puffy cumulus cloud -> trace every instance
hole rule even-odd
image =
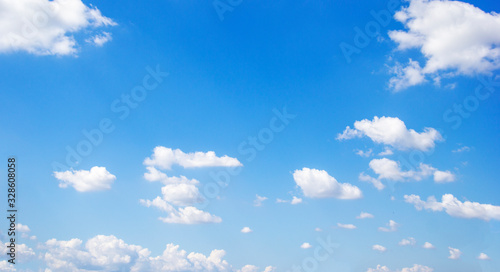
[[[115,26],[116,24],[113,20],[102,15],[100,11],[95,7],[86,5],[80,0],[20,0],[16,1],[0,0],[0,5],[2,8],[0,11],[0,53],[4,53],[22,51],[37,55],[75,55],[77,52],[78,43],[74,36],[86,35],[93,33],[99,28],[109,26]],[[111,35],[107,31],[96,35],[92,38],[95,44],[100,46],[111,39]]]
[[[12,272],[16,271],[16,270],[13,264],[11,264],[5,260],[1,261],[0,262],[0,271],[8,272]]]
[[[110,33],[108,32],[101,32],[103,33],[94,36],[85,40],[87,43],[91,43],[99,47],[101,47],[107,42],[112,40],[112,37]]]
[[[256,194],[256,199],[254,201],[254,205],[255,207],[259,207],[262,206],[262,203],[269,198],[262,196],[260,196]]]
[[[477,202],[466,201],[462,202],[451,194],[444,194],[440,203],[435,197],[431,196],[425,201],[421,200],[420,196],[416,195],[404,195],[405,202],[406,202],[414,205],[417,210],[421,210],[423,209],[435,211],[444,211],[451,216],[455,217],[471,219],[474,218],[481,219],[487,221],[494,219],[495,220],[500,220],[500,206],[496,206],[489,204],[481,204]]]
[[[366,212],[361,212],[359,216],[355,217],[358,219],[362,219],[373,218],[375,217],[371,214]]]
[[[397,229],[399,226],[399,224],[392,220],[390,220],[389,223],[386,224],[387,227],[379,227],[378,229],[379,231],[388,232],[392,232],[397,231]]]
[[[379,191],[385,188],[381,181],[383,179],[395,181],[412,181],[410,180],[418,181],[433,176],[434,182],[439,183],[453,182],[456,178],[454,174],[449,171],[441,171],[429,165],[421,163],[416,170],[403,171],[399,163],[395,161],[385,158],[380,159],[374,159],[370,161],[369,166],[374,173],[378,174],[377,178],[372,177],[362,172],[359,176],[360,180],[372,183]]]
[[[30,232],[31,231],[29,227],[26,225],[24,225],[19,223],[15,225],[17,226],[16,227],[17,231],[24,233]]]
[[[307,249],[312,248],[312,245],[310,243],[304,242],[300,247],[303,249]]]
[[[221,157],[216,156],[215,152],[211,151],[205,152],[184,153],[181,149],[175,149],[175,150],[161,146],[155,147],[151,158],[147,158],[143,161],[145,165],[158,167],[161,169],[171,169],[172,165],[176,164],[186,168],[215,167],[236,167],[243,166],[237,159],[225,155]]]
[[[366,151],[360,150],[355,150],[355,154],[360,156],[363,157],[367,158],[371,156],[372,156],[373,152],[373,151],[374,150],[370,149]]]
[[[323,170],[311,169],[305,167],[301,170],[294,170],[293,177],[296,183],[302,190],[306,197],[315,198],[327,198],[350,199],[357,199],[362,197],[362,191],[357,187],[348,183],[340,183],[333,177]]]
[[[480,253],[478,257],[477,258],[477,259],[482,260],[490,260],[490,258],[487,254],[483,253]]]
[[[410,245],[412,246],[416,244],[416,240],[412,237],[410,237],[406,239],[402,239],[398,244],[401,246],[406,246]]]
[[[351,224],[343,224],[339,223],[336,225],[340,228],[347,229],[356,229],[357,227],[355,225]]]
[[[494,12],[488,13],[470,4],[458,1],[436,0],[411,0],[409,5],[396,13],[394,17],[405,26],[404,30],[389,31],[389,36],[398,46],[398,50],[419,49],[426,61],[425,65],[421,68],[419,63],[410,60],[407,67],[396,69],[395,75],[390,81],[390,86],[397,91],[424,82],[427,75],[439,78],[442,73],[449,76],[460,75],[471,75],[475,73],[490,73],[500,67],[500,32],[496,30],[500,28],[500,15]]]
[[[461,257],[462,253],[459,249],[454,248],[450,247],[448,247],[449,251],[449,255],[450,254],[448,258],[451,259],[459,259]]]
[[[30,261],[36,258],[36,254],[33,249],[28,246],[25,244],[16,244],[16,261],[20,263],[25,263]],[[9,248],[10,242],[5,242],[0,249],[0,253],[2,257],[9,253]],[[2,264],[0,264],[0,268],[2,268]],[[7,268],[11,266],[5,266]],[[0,271],[5,271],[1,269],[0,269]],[[8,271],[10,270],[5,270]]]
[[[144,174],[144,178],[149,181],[152,182],[159,181],[163,183],[164,184],[191,184],[198,185],[199,181],[195,179],[188,179],[187,177],[183,176],[182,175],[178,177],[174,176],[170,177],[163,172],[162,172],[158,170],[154,167],[147,167],[145,168],[149,171],[148,172]]]
[[[433,128],[424,128],[424,131],[419,133],[412,129],[408,129],[403,121],[396,117],[380,117],[375,116],[372,120],[364,119],[360,121],[355,121],[353,129],[347,126],[343,133],[337,135],[337,140],[346,140],[366,136],[376,143],[387,145],[395,148],[401,150],[417,149],[418,150],[427,151],[435,147],[435,142],[443,140],[441,134]]]
[[[407,268],[403,268],[400,270],[394,270],[396,271],[391,270],[386,266],[377,265],[377,267],[375,268],[370,268],[366,271],[369,272],[432,272],[435,270],[434,269],[429,267],[417,264],[413,264],[415,265],[412,267]]]
[[[373,244],[372,249],[376,251],[383,252],[387,251],[386,247],[382,246],[377,244],[378,245],[374,245]]]
[[[90,171],[84,170],[70,170],[62,172],[54,172],[55,178],[59,180],[59,187],[63,188],[67,188],[69,186],[80,192],[86,192],[107,190],[110,189],[112,184],[116,178],[116,177],[109,172],[103,167],[93,166]]]
[[[248,227],[243,227],[245,228],[241,229],[241,232],[244,233],[249,233],[254,232]]]
[[[259,271],[259,267],[252,265],[246,265],[236,272],[257,272]],[[262,272],[270,272],[275,271],[276,268],[271,266],[267,266]]]
[[[201,194],[197,186],[190,184],[180,183],[182,184],[170,184],[166,185],[161,189],[164,200],[178,206],[184,206],[193,205],[198,203],[202,203],[205,199]]]
[[[156,197],[155,199],[151,200],[145,200],[143,199],[139,200],[139,203],[147,207],[154,207],[168,214],[166,217],[159,217],[159,221],[160,220],[166,223],[185,224],[192,224],[215,223],[219,223],[223,220],[219,217],[198,209],[197,207],[191,206],[176,208],[160,197]]]
[[[434,249],[435,247],[434,245],[428,242],[425,242],[423,246],[422,247],[426,249]]]
[[[41,255],[43,260],[49,270],[55,272],[62,271],[66,272],[71,271],[77,272],[84,271],[127,271],[135,272],[152,271],[208,271],[219,272],[240,271],[255,271],[253,270],[243,270],[253,268],[255,266],[248,265],[239,270],[233,268],[227,261],[223,259],[226,253],[224,250],[214,250],[207,256],[203,254],[194,252],[188,253],[184,250],[180,249],[179,245],[167,244],[165,249],[160,256],[150,256],[151,252],[147,249],[137,245],[130,245],[112,235],[110,236],[99,235],[88,240],[85,244],[79,239],[73,239],[66,241],[60,241],[53,239],[46,242],[40,249],[44,251]],[[273,271],[273,267],[270,266],[265,268],[265,272]]]

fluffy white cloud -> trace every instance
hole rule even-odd
[[[363,157],[367,158],[368,157],[372,156],[373,151],[374,150],[370,149],[366,151],[360,150],[356,150],[356,152],[355,153],[360,156]]]
[[[16,227],[17,231],[24,233],[29,232],[31,231],[29,227],[26,225],[24,225],[19,223],[15,225],[17,226]]]
[[[413,180],[418,181],[433,176],[434,182],[439,183],[451,182],[455,181],[455,175],[449,171],[441,171],[429,165],[421,163],[416,170],[403,171],[399,163],[395,161],[385,158],[380,159],[374,159],[370,161],[369,166],[378,176],[377,178],[372,177],[362,172],[359,176],[360,180],[372,183],[378,190],[382,190],[385,186],[380,181],[384,179],[395,181],[408,181]]]
[[[240,231],[243,233],[249,233],[253,232],[249,227],[245,227]]]
[[[426,266],[415,264],[413,265],[415,266],[408,268],[402,268],[404,269],[393,271],[396,272],[432,272],[435,270],[431,268]],[[366,271],[369,272],[394,272],[391,270],[386,266],[377,265],[377,267],[375,268],[370,268]]]
[[[374,245],[373,244],[372,249],[376,251],[383,252],[387,251],[386,247],[379,245]]]
[[[237,167],[242,165],[236,158],[232,158],[226,155],[219,157],[217,157],[214,151],[203,152],[185,153],[179,149],[171,150],[173,149],[160,146],[156,146],[154,150],[152,157],[145,159],[144,164],[148,166],[155,166],[164,169],[171,169],[172,165],[176,164],[186,168],[215,167]]]
[[[436,141],[442,141],[443,139],[440,133],[433,128],[424,128],[424,131],[419,133],[412,129],[407,129],[405,123],[398,118],[394,117],[380,117],[375,116],[372,121],[365,119],[354,122],[354,129],[351,129],[348,125],[342,134],[338,134],[337,139],[340,140],[344,140],[366,136],[376,143],[388,145],[400,150],[404,150],[415,149],[425,151],[434,148]]]
[[[347,229],[356,229],[357,227],[355,225],[351,224],[343,224],[339,223],[336,225],[340,228]]]
[[[426,249],[433,249],[435,248],[434,245],[430,244],[432,243],[427,242],[426,241],[422,247]]]
[[[144,178],[149,181],[153,182],[158,181],[162,182],[164,184],[189,184],[198,185],[199,181],[195,179],[188,179],[187,177],[180,175],[182,176],[176,177],[177,176],[170,177],[168,176],[164,173],[158,170],[154,167],[146,167],[148,171],[148,172],[144,174]]]
[[[15,266],[9,263],[5,260],[1,261],[0,262],[0,271],[8,272],[12,272],[16,271],[15,267],[13,267]]]
[[[401,64],[397,63],[396,66],[392,67],[391,71],[394,75],[389,81],[389,87],[396,92],[400,91],[412,86],[418,85],[426,81],[425,76],[422,71],[422,69],[417,61],[410,59],[408,65],[404,67]]]
[[[315,198],[327,198],[350,199],[357,199],[362,197],[362,191],[357,187],[348,183],[340,183],[333,177],[329,175],[326,171],[322,170],[304,168],[301,170],[294,170],[293,176],[296,183],[302,190],[306,197]]]
[[[107,42],[112,40],[111,34],[108,32],[101,32],[103,33],[94,36],[90,38],[85,40],[86,42],[95,44],[95,45],[99,47],[103,46]]]
[[[312,245],[306,242],[304,242],[300,247],[304,249],[308,249],[312,247]]]
[[[16,261],[19,263],[23,263],[28,262],[36,258],[36,254],[33,249],[28,246],[25,244],[16,244]],[[6,243],[2,245],[0,249],[0,254],[2,255],[2,259],[9,251],[8,247],[10,244],[10,242],[6,242]],[[5,271],[1,269],[3,267],[0,263],[0,271]],[[10,266],[6,266],[7,268]]]
[[[496,31],[500,26],[500,15],[494,12],[487,13],[470,4],[458,1],[416,0],[411,0],[409,6],[396,13],[394,17],[405,26],[405,30],[389,31],[389,37],[398,44],[398,50],[404,50],[414,48],[418,49],[426,59],[425,65],[421,68],[417,62],[410,60],[410,64],[401,71],[396,71],[396,75],[391,79],[390,84],[396,91],[425,81],[424,75],[430,75],[438,78],[442,73],[449,76],[458,75],[470,75],[476,73],[489,73],[500,67],[500,32]]]
[[[71,186],[76,190],[80,192],[100,191],[110,189],[112,184],[116,178],[116,177],[109,172],[103,167],[93,166],[90,171],[84,170],[70,170],[62,172],[54,172],[54,176],[60,181],[59,187],[64,188]]]
[[[378,154],[380,156],[389,156],[394,154],[392,150],[390,148],[386,147],[384,148],[386,149]]]
[[[262,206],[262,203],[269,198],[265,197],[257,195],[256,195],[256,199],[254,201],[254,206],[258,207]]]
[[[170,184],[166,185],[161,189],[164,200],[178,206],[186,206],[193,205],[198,203],[202,203],[205,199],[204,198],[199,191],[198,187],[192,184],[180,183],[182,184]]]
[[[259,267],[252,265],[246,265],[236,272],[257,272],[259,271]],[[263,271],[264,272],[270,272],[275,271],[276,268],[271,266],[267,266]]]
[[[374,218],[374,216],[372,214],[364,212],[361,212],[359,216],[355,217],[358,219],[361,219]]]
[[[490,260],[490,258],[487,254],[483,253],[480,253],[478,257],[477,258],[477,259],[482,260]]]
[[[470,219],[472,218],[476,218],[488,221],[492,219],[496,220],[500,220],[500,206],[496,206],[489,204],[481,204],[477,202],[472,202],[468,201],[462,202],[451,194],[446,194],[442,196],[442,201],[438,202],[434,196],[428,197],[427,201],[420,200],[420,196],[414,195],[405,195],[404,197],[406,202],[414,205],[417,210],[421,210],[423,209],[435,211],[444,211],[451,216]]]
[[[214,250],[207,256],[203,254],[194,252],[189,253],[180,249],[179,245],[167,244],[165,249],[161,255],[153,257],[148,249],[135,245],[130,245],[112,235],[110,236],[99,235],[87,241],[83,246],[83,241],[76,239],[72,239],[68,241],[59,241],[55,239],[49,240],[42,246],[42,250],[46,252],[40,255],[50,271],[56,272],[63,271],[79,272],[84,271],[128,271],[134,272],[151,271],[209,271],[213,272],[248,271],[257,271],[248,269],[257,268],[251,265],[247,265],[238,270],[234,269],[227,261],[223,259],[226,253],[224,250]],[[269,266],[265,268],[264,272],[268,272],[273,271],[273,267]]]
[[[0,0],[0,41],[0,53],[23,51],[33,54],[40,55],[76,55],[78,44],[74,36],[86,35],[101,27],[117,25],[114,21],[102,15],[100,11],[95,7],[86,5],[80,0],[20,0],[16,1]],[[101,45],[112,38],[108,32],[104,32],[93,37],[100,37],[95,44]],[[107,37],[106,40],[101,37]]]
[[[303,202],[302,198],[298,198],[295,196],[294,195],[291,201],[291,204],[294,205],[299,204]]]
[[[221,218],[204,211],[200,210],[193,206],[189,206],[177,209],[162,198],[158,197],[153,200],[139,200],[140,204],[147,207],[154,207],[168,214],[168,217],[159,217],[159,221],[160,220],[166,223],[187,224],[217,223],[223,222]]]
[[[409,239],[402,239],[398,244],[401,246],[406,246],[410,245],[412,246],[416,244],[416,240],[412,237],[407,238]]]
[[[461,257],[462,253],[459,249],[454,248],[450,247],[448,247],[450,256],[447,258],[452,259],[459,259]]]
[[[399,226],[399,224],[392,220],[390,220],[389,223],[386,224],[387,227],[379,227],[378,229],[379,231],[388,232],[392,232],[397,231],[397,229]]]

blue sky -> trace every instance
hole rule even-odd
[[[0,68],[2,157],[15,156],[18,162],[18,261],[14,267],[8,263],[3,250],[0,271],[268,271],[439,272],[494,272],[500,269],[500,206],[498,178],[500,125],[499,70],[500,64],[500,6],[493,1],[347,1],[219,1],[209,2],[163,1],[131,2],[22,0],[0,2]],[[7,223],[4,219],[1,240],[7,242]]]

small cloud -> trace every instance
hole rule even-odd
[[[278,198],[276,199],[276,203],[285,203],[289,202],[289,201]]]
[[[259,207],[262,206],[262,203],[269,198],[265,197],[257,195],[256,195],[256,199],[254,201],[254,205],[255,207]]]
[[[376,251],[383,252],[387,251],[386,247],[382,246],[377,244],[378,245],[374,245],[373,244],[372,249]]]
[[[323,230],[320,228],[318,227],[314,229],[316,230],[314,231],[318,232],[322,232]]]
[[[490,258],[487,254],[483,253],[479,253],[481,254],[477,257],[477,259],[482,260],[490,260]]]
[[[455,150],[452,150],[453,153],[456,153],[467,152],[471,150],[470,147],[466,146],[462,146],[464,147],[461,147]]]
[[[103,167],[93,166],[89,171],[85,170],[73,170],[73,169],[63,172],[54,172],[55,178],[59,180],[59,188],[66,188],[69,186],[80,192],[100,191],[105,190],[109,190],[116,177],[109,172]]]
[[[300,246],[302,249],[308,249],[312,247],[312,245],[306,242],[304,243]]]
[[[416,244],[416,240],[412,237],[407,238],[409,239],[402,239],[398,244],[401,246],[406,246],[410,245],[412,246]]]
[[[340,228],[347,229],[356,229],[357,227],[355,225],[351,224],[343,224],[339,223],[336,225]]]
[[[241,229],[241,232],[244,233],[249,233],[254,232],[248,227],[243,227],[245,228]]]
[[[450,256],[447,258],[452,259],[459,259],[461,257],[462,253],[459,249],[454,248],[450,247],[448,247]]]
[[[377,154],[380,156],[387,156],[392,155],[394,154],[392,150],[390,148],[386,147],[385,146],[385,150]]]
[[[385,224],[389,227],[379,227],[378,229],[379,231],[388,232],[392,232],[397,231],[397,226],[398,228],[399,224],[392,220],[390,220],[389,223]]]
[[[355,150],[355,154],[359,155],[359,156],[367,158],[371,156],[372,156],[373,151],[374,150],[370,149],[366,151],[360,150]]]
[[[297,198],[296,196],[293,196],[293,198],[291,202],[292,206],[293,205],[299,204],[303,202],[301,198]]]
[[[87,43],[91,43],[97,45],[95,46],[101,47],[107,42],[112,40],[111,34],[107,32],[102,32],[102,34],[99,34],[85,40]]]
[[[372,214],[364,212],[361,212],[359,216],[355,217],[358,219],[361,219],[374,218],[374,216]]]
[[[426,241],[422,247],[426,249],[433,249],[435,248],[434,245],[430,244],[432,243],[427,242]]]

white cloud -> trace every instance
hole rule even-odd
[[[397,229],[399,226],[399,224],[392,220],[390,220],[389,223],[386,224],[387,227],[379,227],[378,229],[379,231],[388,232],[392,232],[397,231]]]
[[[298,198],[295,196],[294,195],[291,201],[291,204],[294,205],[302,203],[304,201],[300,198]]]
[[[462,253],[459,249],[454,248],[450,247],[448,247],[450,256],[447,258],[452,259],[459,259],[461,257]]]
[[[107,42],[112,40],[111,34],[108,32],[103,32],[100,34],[98,34],[88,39],[86,39],[86,42],[95,44],[95,45],[99,47],[103,46]]]
[[[381,190],[385,187],[379,180],[385,179],[395,181],[408,181],[413,180],[418,181],[433,176],[434,181],[437,183],[453,182],[456,178],[454,174],[449,171],[441,171],[429,165],[421,163],[416,170],[403,171],[399,163],[395,161],[385,158],[380,159],[374,159],[370,161],[369,166],[378,176],[377,178],[372,177],[363,173],[360,173],[359,180],[371,182],[377,189]]]
[[[454,174],[453,174],[449,171],[442,171],[436,170],[433,175],[434,175],[434,181],[438,183],[442,183],[451,182],[455,181],[456,178]]]
[[[112,184],[116,178],[116,177],[107,171],[105,167],[93,166],[90,171],[82,170],[70,170],[62,172],[54,172],[54,177],[60,181],[59,187],[64,188],[71,186],[76,190],[80,192],[100,191],[110,189]]]
[[[289,201],[285,200],[282,199],[278,198],[277,198],[276,201],[276,203],[286,203]]]
[[[161,189],[164,200],[178,206],[186,206],[193,205],[198,203],[202,203],[205,199],[201,194],[196,186],[192,184],[180,183],[182,184],[170,184],[166,185]]]
[[[152,157],[144,159],[144,164],[148,166],[155,166],[164,169],[171,169],[172,165],[176,164],[186,168],[215,167],[234,167],[243,166],[236,158],[232,158],[226,155],[219,157],[217,157],[214,151],[203,152],[185,153],[179,149],[171,150],[173,149],[160,146],[156,146],[154,150]]]
[[[412,246],[416,244],[416,240],[412,237],[407,238],[409,239],[402,239],[398,244],[401,246],[406,246],[410,245]]]
[[[318,227],[316,227],[315,230],[317,232],[322,232],[322,229]]]
[[[379,190],[379,191],[384,189],[385,187],[385,186],[380,180],[365,174],[363,171],[362,173],[360,173],[358,178],[362,181],[369,182],[376,188]]]
[[[407,129],[405,123],[398,118],[394,117],[380,117],[375,116],[373,120],[363,119],[364,120],[354,122],[354,129],[351,129],[348,125],[342,134],[338,134],[337,140],[344,140],[366,136],[376,143],[388,145],[400,150],[404,150],[415,149],[425,151],[434,148],[436,141],[442,141],[443,139],[440,133],[433,128],[424,128],[424,131],[419,133],[412,129]]]
[[[2,260],[4,261],[0,261],[0,271],[8,272],[12,272],[16,271],[16,270],[13,264],[8,263],[6,260]]]
[[[243,233],[249,233],[253,232],[249,227],[245,227],[240,231]]]
[[[422,71],[422,69],[417,61],[410,59],[408,65],[404,67],[398,63],[391,69],[391,73],[395,75],[389,81],[389,88],[393,89],[396,92],[398,92],[412,86],[418,85],[426,81],[425,76]]]
[[[180,175],[182,176],[176,177],[177,176],[170,177],[155,168],[150,166],[151,167],[146,167],[148,171],[148,172],[144,174],[144,178],[149,181],[152,182],[159,181],[163,183],[164,184],[190,184],[197,185],[201,182],[195,179],[188,179],[187,177]]]
[[[340,228],[347,229],[356,229],[357,227],[355,225],[351,224],[343,224],[339,223],[336,225]]]
[[[368,157],[372,156],[373,151],[374,150],[370,149],[366,151],[360,150],[356,150],[356,152],[355,153],[360,156],[363,157],[367,158]]]
[[[141,199],[139,202],[144,206],[149,207],[154,207],[168,214],[168,217],[159,217],[159,221],[160,220],[166,223],[187,224],[219,223],[223,220],[219,217],[198,209],[192,206],[182,207],[177,209],[161,198],[158,197],[153,200],[145,200]]]
[[[482,260],[490,260],[490,258],[487,254],[483,253],[480,253],[478,257],[477,258],[477,259]]]
[[[312,245],[306,242],[304,242],[300,247],[304,249],[308,249],[312,247]]]
[[[359,216],[355,217],[358,219],[361,219],[374,218],[374,216],[372,214],[364,212],[361,212]]]
[[[426,249],[433,249],[435,248],[434,245],[430,244],[432,243],[427,242],[426,241],[422,247]]]
[[[377,154],[380,156],[389,156],[394,154],[392,150],[390,148],[386,147],[385,146],[385,150]]]
[[[262,203],[269,198],[265,197],[257,195],[256,195],[256,199],[254,201],[254,205],[255,207],[259,207],[262,206]]]
[[[399,85],[392,84],[395,90],[418,84],[424,82],[423,75],[430,75],[438,78],[441,74],[462,75],[471,75],[475,73],[490,73],[500,67],[500,32],[496,31],[500,26],[500,15],[494,12],[487,13],[470,4],[458,1],[411,0],[409,6],[396,13],[394,17],[405,26],[405,30],[389,31],[389,37],[398,44],[398,50],[404,50],[414,48],[418,49],[426,59],[425,65],[421,69],[418,63],[414,64],[411,60],[408,69],[415,69],[415,75],[406,77],[413,78],[412,82],[408,81]],[[397,74],[391,81],[397,81],[401,76]]]
[[[294,170],[293,176],[296,183],[302,190],[306,197],[315,198],[327,198],[350,199],[357,199],[362,197],[362,191],[357,187],[348,183],[340,183],[333,177],[323,170],[311,169],[305,167],[301,170]]]
[[[236,271],[239,272],[257,272],[259,271],[259,267],[252,265],[247,265]],[[270,272],[275,271],[276,268],[271,266],[267,266],[263,272]]]
[[[376,251],[383,252],[387,251],[386,247],[379,245],[374,245],[373,244],[372,249]]]
[[[178,245],[168,244],[162,254],[158,256],[150,256],[151,252],[146,248],[136,245],[130,245],[112,235],[110,236],[98,235],[88,240],[85,244],[80,239],[72,239],[68,241],[60,241],[53,239],[46,242],[42,247],[45,252],[40,254],[48,269],[53,272],[80,271],[126,271],[136,272],[147,271],[189,271],[193,272],[198,271],[222,272],[239,271],[258,271],[250,269],[258,268],[249,264],[238,270],[234,269],[227,261],[223,259],[226,253],[224,250],[212,250],[208,256],[203,254],[194,252],[188,253],[180,248]],[[269,272],[275,270],[271,265],[265,268],[264,272]]]
[[[30,261],[36,258],[36,254],[33,249],[29,247],[25,244],[16,244],[16,262],[19,263],[25,263]],[[6,256],[6,255],[9,251],[10,242],[6,242],[4,245],[3,243],[0,249],[0,253],[2,256]],[[5,271],[1,269],[3,267],[0,263],[0,271]]]
[[[19,223],[15,225],[17,226],[16,227],[17,231],[24,233],[29,232],[31,231],[29,227],[26,225],[24,225]]]
[[[464,146],[455,150],[452,150],[452,152],[457,153],[466,152],[470,151],[470,147],[466,146]]]
[[[496,220],[500,220],[500,206],[496,206],[489,204],[481,204],[477,202],[471,202],[469,201],[461,202],[451,194],[446,194],[442,196],[442,201],[438,202],[434,196],[428,197],[427,201],[420,200],[420,196],[414,195],[405,195],[404,197],[406,202],[414,205],[417,210],[421,210],[423,209],[435,211],[444,211],[451,216],[470,219],[476,218],[488,221],[492,219]]]
[[[0,4],[2,8],[0,11],[0,53],[23,51],[33,54],[40,55],[75,55],[77,52],[78,43],[74,36],[87,35],[97,28],[108,26],[116,26],[115,22],[109,18],[102,16],[100,11],[95,7],[91,6],[87,6],[80,0],[56,0],[52,1],[44,0],[19,0],[14,2],[5,0],[0,0]],[[104,39],[98,42],[105,43]]]
[[[415,264],[413,265],[415,266],[408,268],[404,268],[400,270],[396,270],[393,272],[432,272],[435,270],[431,268],[426,266]],[[377,265],[377,267],[375,268],[370,268],[366,271],[369,272],[392,272],[392,270],[391,270],[386,266]]]

